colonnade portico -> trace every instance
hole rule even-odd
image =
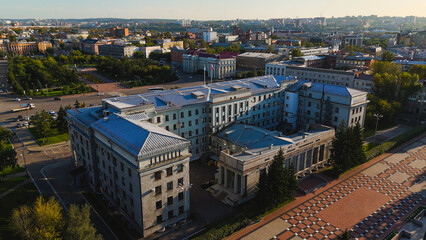
[[[230,169],[224,166],[220,166],[219,169],[219,175],[218,184],[219,184],[226,188],[233,189],[233,193],[238,194],[242,195],[240,196],[245,196],[246,194],[246,181],[245,176]]]

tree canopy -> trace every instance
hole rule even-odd
[[[343,121],[337,129],[335,138],[333,139],[330,158],[330,162],[336,172],[339,173],[343,172],[365,162],[366,158],[364,153],[362,149],[362,132],[361,127],[358,122],[355,127],[345,127],[345,123]]]
[[[295,192],[298,186],[297,180],[295,176],[295,171],[292,165],[287,169],[284,165],[284,153],[282,149],[280,149],[265,173],[260,175],[259,180],[257,187],[258,191],[256,197],[259,203],[259,205],[266,209],[272,208],[288,200],[292,199]]]

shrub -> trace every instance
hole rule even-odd
[[[248,219],[240,216],[241,217],[235,217],[216,226],[206,231],[201,233],[193,238],[191,239],[198,240],[220,240],[241,229],[248,225]]]

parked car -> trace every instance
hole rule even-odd
[[[28,127],[29,125],[29,123],[28,122],[24,122],[23,125],[23,126]]]
[[[21,101],[21,99],[19,98],[15,98],[14,101]]]
[[[62,97],[55,97],[54,100],[62,100]]]
[[[28,97],[24,98],[24,100],[32,100],[32,98],[31,97]]]
[[[17,119],[19,120],[24,118],[23,117],[22,115],[18,115]]]
[[[101,92],[98,92],[97,95],[100,96],[105,94]]]
[[[53,110],[50,110],[46,112],[50,114],[50,115],[54,115],[57,113]]]
[[[21,123],[19,121],[17,124],[17,127],[21,127]]]
[[[27,116],[25,116],[24,119],[25,121],[29,121],[31,119]]]

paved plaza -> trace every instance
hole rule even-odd
[[[233,235],[230,239],[271,239],[275,238],[282,239],[336,239],[348,228],[352,237],[360,239],[379,239],[385,237],[390,230],[399,230],[394,229],[404,218],[408,214],[425,202],[426,182],[426,136],[423,137],[393,154],[385,154],[344,175],[338,180],[331,182],[322,191],[299,198],[290,204],[265,217],[261,223],[250,226]]]

